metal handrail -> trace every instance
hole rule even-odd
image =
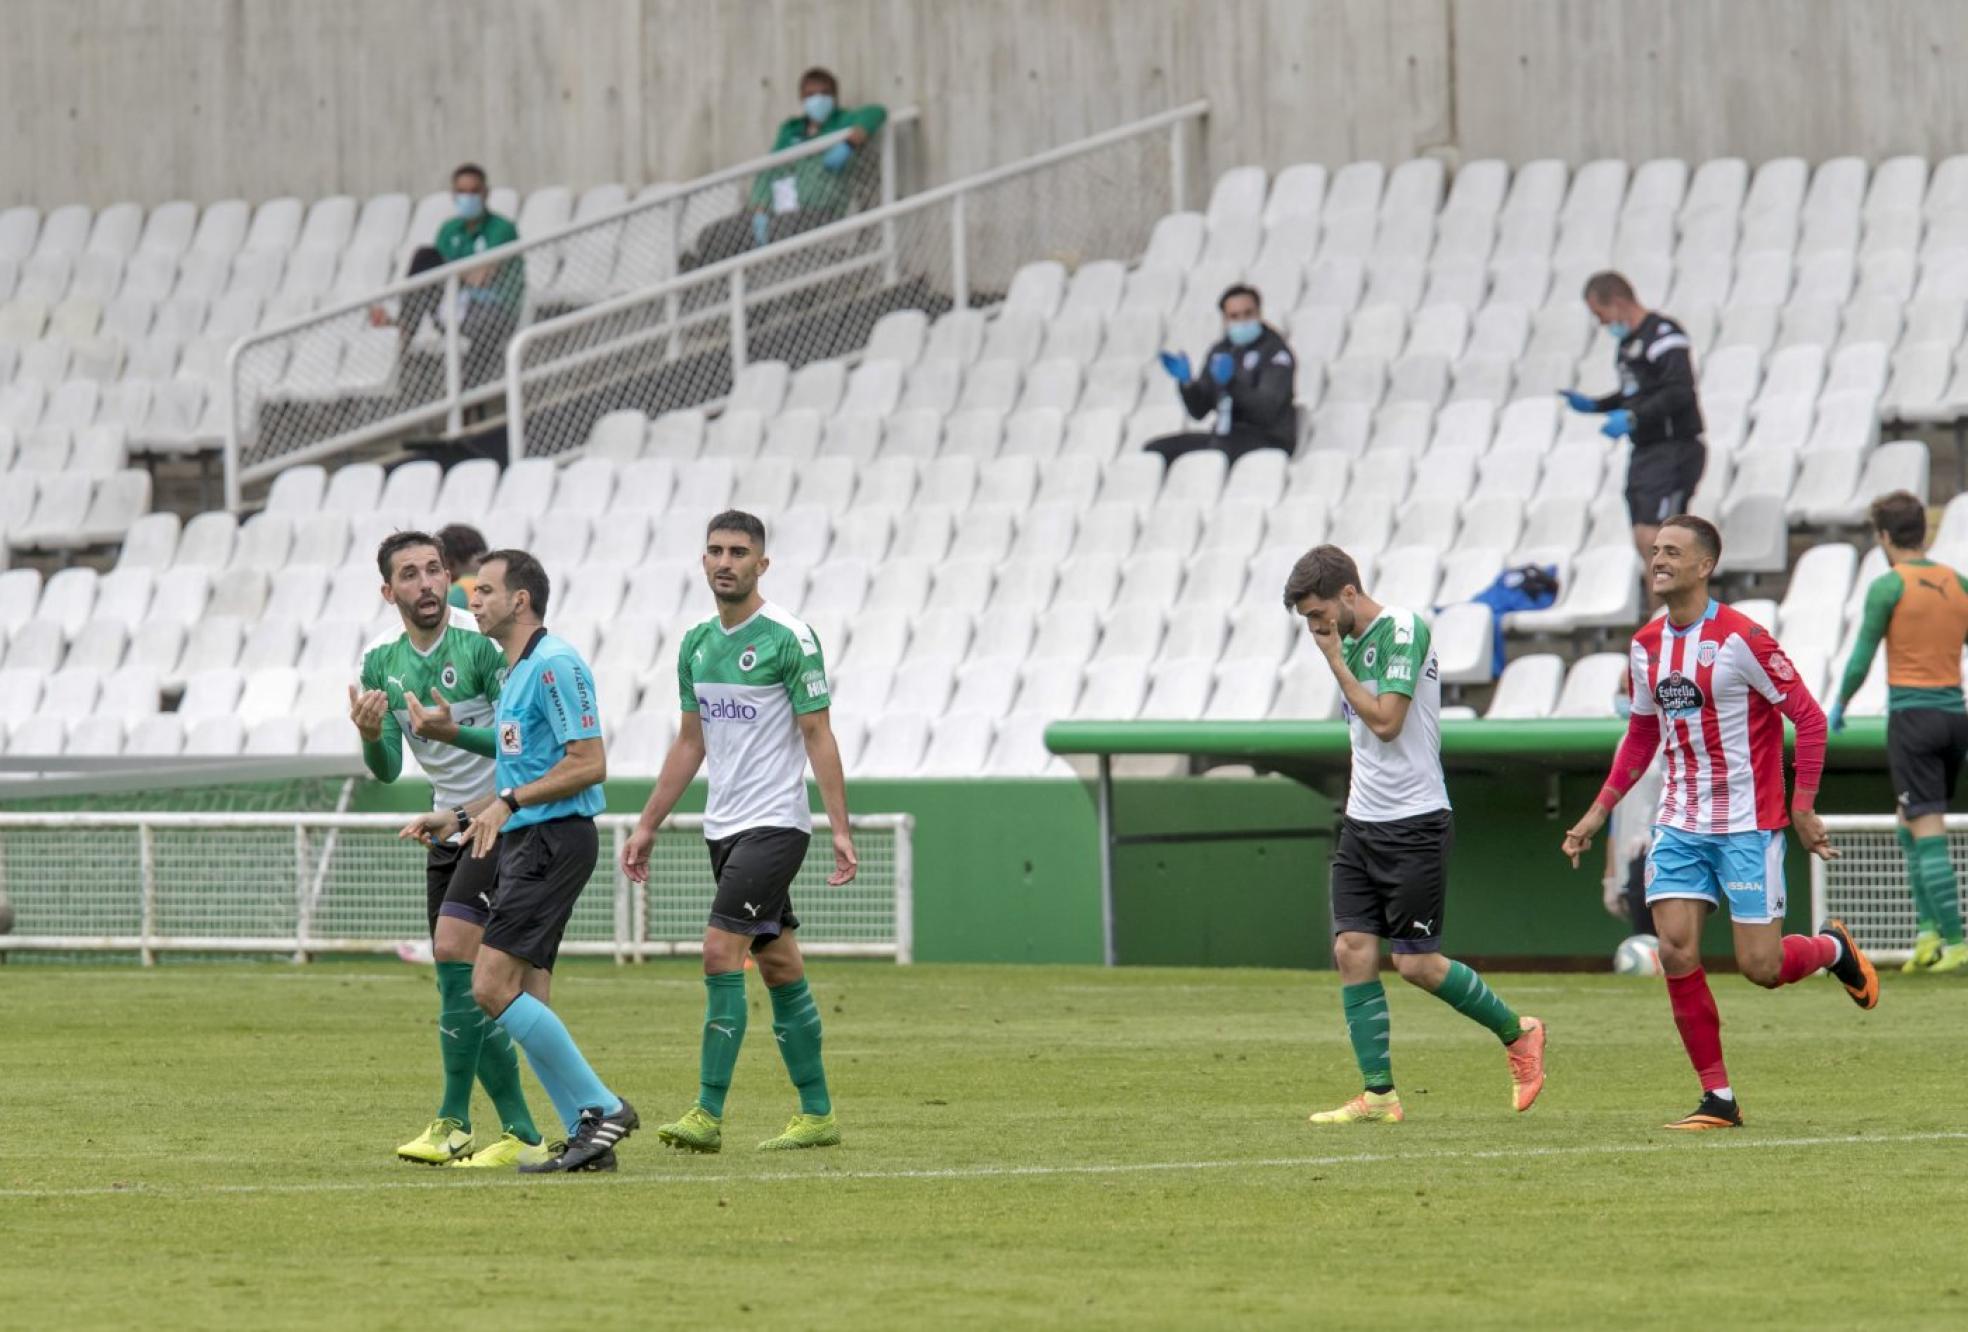
[[[521,399],[522,357],[526,349],[542,337],[559,335],[683,291],[729,277],[736,277],[734,301],[745,288],[743,270],[841,239],[873,226],[887,224],[951,200],[960,208],[965,197],[998,184],[1149,133],[1171,128],[1172,211],[1183,211],[1185,203],[1186,152],[1180,129],[1208,114],[1208,99],[1198,100],[908,197],[802,233],[765,249],[738,255],[638,291],[613,297],[521,329],[506,345],[506,389],[508,461],[524,457],[525,425]],[[832,274],[807,274],[752,292],[793,290]],[[551,366],[559,369],[620,348],[615,346],[592,348]],[[698,310],[691,317],[702,323],[720,317],[714,311]],[[734,369],[742,364],[743,346],[734,346]],[[952,293],[959,306],[967,301],[968,291]],[[659,335],[644,331],[643,339]]]
[[[244,336],[227,348],[226,381],[229,408],[224,456],[226,503],[234,511],[240,507],[238,392],[238,365],[241,355],[250,348],[299,333],[333,319],[359,313],[412,292],[443,287],[446,306],[455,303],[457,281],[465,274],[493,262],[484,254],[476,254],[379,287],[361,297],[333,304]],[[712,188],[757,175],[826,152],[854,131],[849,127],[682,182],[678,182],[605,213],[535,237],[524,237],[498,249],[497,262],[503,263],[549,245],[562,245],[571,237],[625,223]],[[350,442],[400,430],[411,422],[445,413],[450,434],[461,430],[463,407],[500,397],[496,383],[468,392],[459,389],[457,329],[451,325],[446,331],[447,394],[444,400],[349,434],[349,438],[325,441],[282,460],[283,465],[344,448]],[[889,113],[881,131],[885,140],[893,127],[919,122],[921,111],[912,104]],[[892,197],[895,186],[887,170],[881,185],[885,202]]]

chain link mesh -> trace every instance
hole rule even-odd
[[[1838,917],[1866,951],[1880,961],[1899,961],[1912,954],[1917,918],[1905,862],[1891,816],[1826,816],[1824,821],[1840,858],[1829,862],[1813,861],[1814,906],[1817,918]],[[1968,817],[1949,817],[1946,824],[1957,886],[1968,882]]]
[[[272,953],[385,951],[428,934],[422,849],[398,839],[402,815],[232,817],[185,814],[76,816],[0,814],[0,902],[11,903],[12,935],[0,935],[0,950],[253,952]],[[634,890],[615,869],[619,843],[635,821],[629,816],[603,816],[600,859],[566,930],[563,951],[627,957],[688,950],[700,943],[714,887],[697,817],[677,817],[654,844],[648,887]],[[794,887],[807,951],[907,957],[909,871],[906,817],[876,816],[854,821],[861,870],[852,885],[828,888],[833,853],[822,822]]]
[[[1172,195],[1169,129],[1160,126],[1013,174],[938,190],[749,255],[699,278],[687,275],[610,304],[537,326],[521,340],[516,385],[526,456],[563,456],[583,448],[595,423],[611,410],[638,409],[650,417],[685,408],[717,406],[731,391],[736,372],[754,361],[780,361],[796,369],[813,361],[857,357],[882,315],[909,308],[936,316],[958,307],[987,310],[1000,304],[1018,268],[1036,260],[1055,259],[1071,270],[1087,260],[1138,258]]]
[[[629,207],[491,252],[460,287],[450,270],[434,270],[373,298],[336,305],[286,330],[248,338],[240,345],[229,386],[238,453],[229,462],[240,482],[265,478],[287,464],[443,420],[453,408],[498,401],[506,346],[516,330],[660,282],[756,245],[751,212],[756,196],[768,210],[765,238],[777,242],[797,233],[797,222],[814,225],[881,202],[884,155],[878,134],[835,173],[819,161],[841,138],[836,133],[772,156],[775,167],[744,179],[725,172],[685,185],[652,187]],[[788,177],[817,206],[773,216],[773,181]],[[457,382],[453,388],[449,343],[456,334]]]

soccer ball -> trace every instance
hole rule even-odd
[[[1614,971],[1621,975],[1660,975],[1662,970],[1658,954],[1658,939],[1652,934],[1640,934],[1629,937],[1618,946],[1614,958]]]

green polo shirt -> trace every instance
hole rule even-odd
[[[822,166],[822,154],[815,154],[788,166],[758,175],[751,192],[752,207],[776,212],[772,182],[790,176],[795,186],[799,210],[844,215],[852,204],[853,162],[837,174]],[[860,107],[838,108],[824,124],[816,127],[801,114],[781,123],[771,148],[775,154],[817,137],[858,127],[872,139],[887,120],[884,106],[872,104]]]
[[[456,216],[442,223],[433,245],[447,264],[459,261],[517,241],[520,236],[513,222],[500,215],[489,213],[472,223]],[[501,265],[491,284],[482,290],[499,303],[517,308],[523,301],[525,279],[523,259],[516,258]]]

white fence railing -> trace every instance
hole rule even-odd
[[[1862,947],[1879,962],[1900,962],[1912,954],[1918,913],[1911,894],[1904,855],[1898,843],[1894,815],[1827,815],[1823,820],[1840,857],[1832,862],[1811,859],[1811,922],[1814,928],[1830,916],[1842,919]],[[1957,885],[1968,885],[1968,815],[1947,815],[1945,824]]]
[[[719,406],[748,362],[771,359],[799,366],[815,360],[856,357],[878,318],[894,309],[986,309],[1002,301],[1015,269],[1031,260],[1133,259],[1142,253],[1158,218],[1184,208],[1190,137],[1209,105],[1201,100],[803,233],[784,243],[745,254],[528,326],[506,346],[507,427],[510,457],[563,457],[583,447],[594,422],[611,409],[636,408],[651,416],[679,408]]]
[[[147,966],[161,953],[284,954],[300,962],[317,953],[385,953],[428,934],[423,848],[398,836],[409,814],[0,813],[0,903],[11,907],[12,933],[0,933],[0,952],[136,952]],[[598,821],[603,837],[596,872],[568,924],[562,953],[628,960],[698,952],[714,887],[701,836],[702,816],[675,816],[655,842],[647,885],[633,885],[619,869],[620,851],[636,822],[633,815],[603,815]],[[834,865],[828,821],[816,815],[814,840],[795,884],[802,950],[817,955],[887,957],[909,963],[913,944],[913,819],[906,814],[854,816],[860,871],[854,883],[838,888],[825,885]]]
[[[321,459],[414,429],[463,430],[466,409],[501,400],[505,344],[514,331],[539,320],[669,279],[689,267],[717,261],[729,247],[729,222],[736,218],[744,245],[750,246],[748,191],[831,150],[852,131],[843,130],[679,184],[655,187],[621,208],[411,277],[244,338],[231,348],[227,360],[228,423],[224,459],[227,504],[239,508],[242,487],[296,463]],[[914,107],[892,112],[882,130],[837,173],[826,173],[826,206],[800,212],[809,219],[889,204],[897,197],[897,132],[919,119]],[[496,265],[491,290],[471,287],[468,278]],[[461,307],[461,293],[485,292]]]

